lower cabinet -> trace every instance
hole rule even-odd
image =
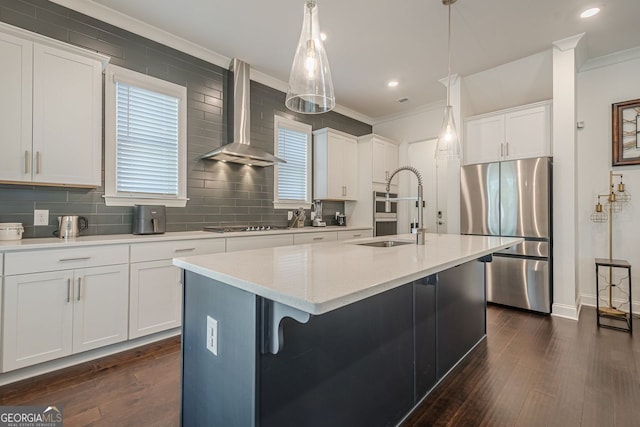
[[[172,265],[172,258],[176,257],[225,252],[225,238],[208,239],[132,244],[129,284],[129,339],[133,339],[181,326],[182,311],[182,290],[181,269]]]
[[[180,326],[181,322],[181,299],[182,290],[180,277],[181,273],[179,268],[172,265],[172,260],[165,260],[137,263],[131,264],[130,279],[130,313],[129,336],[132,339]]]
[[[3,372],[5,372],[122,341],[127,340],[128,264],[18,275],[5,277],[3,307]]]

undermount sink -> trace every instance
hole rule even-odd
[[[409,241],[390,240],[387,240],[383,241],[378,241],[362,243],[356,243],[359,245],[377,247],[392,247],[410,244],[415,244],[415,242]]]

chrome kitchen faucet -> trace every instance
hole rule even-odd
[[[418,223],[416,244],[421,245],[425,245],[426,241],[425,236],[426,231],[424,227],[423,208],[423,185],[421,173],[416,168],[409,166],[402,166],[395,170],[388,178],[386,187],[385,212],[390,212],[391,210],[390,201],[409,200],[416,200],[416,198],[409,197],[399,198],[390,198],[389,194],[390,192],[391,179],[399,172],[405,170],[412,172],[416,175],[418,182],[417,196],[418,210]]]

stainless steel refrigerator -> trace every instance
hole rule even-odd
[[[547,157],[463,166],[461,170],[461,234],[525,237],[525,242],[494,254],[493,262],[487,265],[487,301],[545,313],[551,313],[552,294],[552,159]]]

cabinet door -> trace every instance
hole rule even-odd
[[[136,338],[180,326],[181,319],[182,292],[179,268],[172,265],[172,260],[162,260],[147,262],[135,263],[131,264],[130,283],[129,334],[130,339]]]
[[[344,200],[357,200],[358,194],[357,195],[358,175],[358,158],[357,139],[343,138],[342,147],[343,161],[342,159],[343,170]]]
[[[101,120],[102,98],[101,65],[98,61],[67,52],[36,44],[34,48],[33,91],[33,143],[34,181],[39,182],[89,186],[99,186],[101,182]]]
[[[127,340],[129,307],[128,264],[117,265],[74,270],[73,297],[74,304],[73,317],[73,352],[76,353]]]
[[[4,281],[3,332],[3,373],[12,370],[70,355],[72,351],[72,319],[73,315],[72,290],[73,272],[68,270],[54,272],[27,274],[5,277]]]
[[[385,148],[385,160],[386,170],[388,171],[387,175],[385,179],[385,184],[387,179],[388,179],[390,174],[394,172],[399,166],[399,157],[398,152],[399,150],[397,145],[390,143],[386,143]]]
[[[513,112],[505,114],[505,158],[510,159],[520,159],[547,156],[551,154],[550,147],[550,112],[548,106],[540,106],[532,108]]]
[[[373,139],[372,142],[373,145],[372,150],[373,163],[372,166],[372,174],[373,182],[381,183],[382,184],[386,184],[386,180],[388,179],[388,170],[386,166],[386,142]]]
[[[498,115],[479,119],[468,120],[465,127],[464,142],[465,149],[464,164],[486,163],[501,160],[504,152],[504,115]]]
[[[345,198],[344,179],[344,151],[343,146],[344,140],[341,136],[329,133],[327,143],[327,178],[328,182],[327,189],[329,199],[340,200]]]
[[[0,34],[0,95],[0,180],[7,181],[31,181],[31,170],[32,108],[32,43],[4,34]]]

